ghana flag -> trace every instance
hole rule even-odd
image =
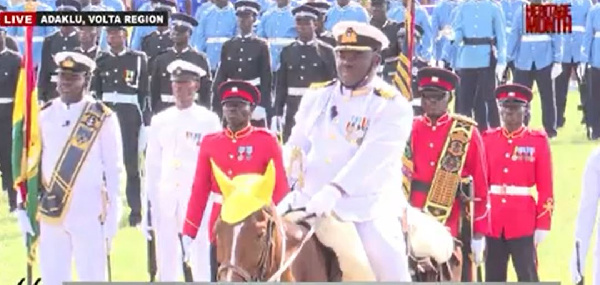
[[[402,45],[402,50],[398,58],[396,69],[396,72],[393,77],[394,84],[408,100],[412,100],[412,62],[414,47],[414,30],[415,0],[406,0],[405,20],[404,24],[405,30],[404,42]]]
[[[13,114],[13,129],[12,158],[13,176],[15,183],[15,190],[19,192],[17,200],[21,202],[31,222],[34,235],[28,235],[26,241],[28,253],[28,271],[35,259],[35,250],[39,233],[36,217],[38,205],[39,175],[39,167],[41,151],[41,143],[40,132],[38,122],[38,116],[40,109],[38,104],[32,52],[33,26],[27,26],[25,33],[25,45],[20,74],[16,90]]]

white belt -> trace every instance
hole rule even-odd
[[[259,86],[261,81],[259,77],[256,78],[247,80],[240,80],[255,86]],[[241,79],[231,79],[231,78],[226,81],[230,81],[234,80],[238,81]]]
[[[223,43],[230,39],[231,38],[223,37],[209,37],[206,42],[209,43]]]
[[[295,39],[289,38],[269,38],[268,41],[270,44],[277,45],[287,45],[292,43],[296,40]]]
[[[594,35],[595,38],[600,38],[600,31],[596,31]]]
[[[175,101],[175,97],[173,95],[165,94],[161,94],[161,101],[165,103],[174,103]]]
[[[51,75],[50,78],[50,82],[54,83],[58,82],[58,75]]]
[[[0,98],[0,104],[6,104],[13,103],[14,101],[14,99],[12,98]]]
[[[490,191],[491,194],[501,195],[518,196],[531,196],[531,192],[529,187],[515,186],[510,186],[492,185]]]
[[[222,195],[211,191],[208,200],[208,204],[212,204],[214,203],[218,204],[222,204],[223,199]]]
[[[293,96],[302,96],[306,92],[308,88],[291,87],[289,88],[288,89],[288,95]]]
[[[522,42],[537,42],[550,41],[551,39],[552,38],[548,35],[523,35],[521,39]]]
[[[506,27],[505,29],[506,33],[510,33],[512,30],[512,28],[510,27]]]
[[[115,103],[132,104],[138,106],[139,104],[138,99],[136,94],[127,94],[112,92],[107,92],[102,94],[102,101],[106,102]]]
[[[577,26],[572,26],[572,32],[585,32],[585,27],[581,25],[575,25]]]

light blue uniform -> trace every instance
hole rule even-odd
[[[441,59],[442,60],[448,63],[452,69],[456,69],[457,50],[458,48],[457,46],[453,44],[453,40],[446,40],[442,46]],[[450,23],[454,22],[455,17],[458,12],[458,6],[455,6],[452,10],[450,14]]]
[[[563,53],[561,62],[568,63],[574,62],[575,63],[581,62],[581,50],[583,37],[586,30],[585,28],[587,15],[593,5],[591,0],[571,0],[567,2],[571,4],[572,28],[572,33],[563,35]]]
[[[41,59],[43,42],[45,37],[51,34],[56,31],[56,27],[51,27],[35,26],[33,29],[33,37],[32,42],[33,44],[32,51],[34,66],[39,66]],[[22,54],[25,50],[24,46],[25,44],[25,27],[19,26],[21,27],[6,27],[6,31],[7,35],[12,36],[17,42]],[[21,12],[25,12],[25,2],[17,5],[7,8],[7,11]],[[41,2],[36,2],[37,6],[36,11],[53,11],[53,8]]]
[[[421,41],[415,48],[415,55],[427,62],[433,58],[433,41],[435,37],[432,27],[431,23],[430,18],[426,10],[417,2],[415,2],[415,23],[423,28],[423,33]],[[387,13],[387,17],[398,22],[405,22],[406,9],[401,3]]]
[[[279,69],[280,57],[281,50],[286,46],[294,42],[297,36],[297,32],[295,28],[295,19],[292,13],[292,5],[281,8],[277,7],[273,7],[265,12],[257,25],[256,33],[258,37],[264,38],[268,41],[271,58],[271,70],[274,72]]]
[[[560,62],[562,58],[562,42],[563,36],[559,34],[550,35],[542,34],[526,34],[524,30],[523,15],[523,8],[519,8],[515,14],[513,20],[513,25],[507,46],[507,55],[509,60],[514,60],[515,68],[522,70],[532,70],[534,63],[536,69],[539,70],[548,66],[555,62]]]
[[[431,35],[434,39],[434,49],[433,58],[438,61],[443,60],[442,53],[443,49],[450,41],[446,36],[438,37],[438,34],[447,26],[451,27],[452,19],[452,12],[457,5],[458,4],[456,0],[442,0],[436,4],[433,10],[431,17]],[[449,59],[445,61],[450,62]]]
[[[457,11],[453,20],[452,27],[455,33],[455,39],[454,44],[457,49],[456,60],[456,68],[482,68],[490,66],[490,53],[492,51],[489,45],[464,45],[465,38],[495,38],[495,45],[498,64],[502,65],[506,64],[506,46],[505,27],[502,10],[499,4],[490,0],[465,0],[456,7]]]
[[[350,1],[346,6],[340,7],[336,1],[328,11],[326,15],[326,20],[324,24],[324,28],[329,31],[331,31],[334,25],[341,21],[356,21],[365,23],[369,23],[370,18],[365,8],[358,3],[354,1]]]
[[[121,0],[103,0],[102,2],[103,6],[111,7],[112,11],[123,11],[125,10],[125,6]]]
[[[209,6],[199,19],[199,23],[194,31],[190,44],[198,50],[207,54],[211,67],[211,71],[215,72],[220,62],[221,49],[223,43],[237,34],[237,20],[233,4],[229,3],[225,7],[221,8],[215,5]]]
[[[528,3],[528,2],[524,0],[500,0],[501,5],[504,17],[505,23],[506,38],[508,39],[512,31],[513,18],[518,9],[524,7],[522,6]]]
[[[592,67],[600,69],[600,4],[596,3],[590,10],[587,17],[584,35],[583,34],[582,47],[581,62],[589,63]]]
[[[10,1],[8,0],[0,0],[0,5],[4,6],[5,7],[10,8],[11,6]]]

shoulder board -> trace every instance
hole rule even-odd
[[[533,136],[540,137],[549,137],[544,129],[529,129],[529,133]]]
[[[52,37],[56,36],[61,32],[58,30],[55,31],[45,37],[44,39],[48,39]]]
[[[311,89],[317,89],[333,85],[336,81],[335,79],[333,80],[321,82],[316,82],[312,83],[309,87]]]
[[[109,52],[105,51],[100,51],[97,57],[97,60],[100,60],[109,55],[110,55]]]
[[[392,88],[380,87],[376,87],[374,93],[375,95],[381,97],[385,99],[391,99],[395,98],[398,94],[398,92]]]
[[[261,134],[264,134],[275,138],[276,136],[276,134],[272,131],[266,128],[254,128],[254,132]]]
[[[500,130],[501,132],[501,128],[499,127],[495,128],[491,128],[486,130],[481,133],[483,135],[481,136],[491,135],[499,132]]]
[[[477,123],[472,119],[466,116],[458,114],[452,113],[450,115],[452,119],[460,121],[466,123],[476,126],[477,126]]]
[[[51,100],[45,103],[44,104],[41,108],[40,111],[44,110],[45,109],[46,109],[52,105],[53,101],[54,100]]]
[[[146,54],[144,53],[143,52],[131,49],[129,49],[128,52],[129,53],[133,54],[137,56],[141,56]]]

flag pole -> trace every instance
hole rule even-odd
[[[25,32],[25,50],[27,54],[24,58],[26,73],[26,88],[27,92],[26,103],[26,125],[25,129],[26,133],[25,139],[26,157],[28,157],[29,148],[31,139],[30,134],[30,130],[32,126],[31,117],[31,106],[33,103],[37,104],[38,102],[32,102],[32,92],[33,88],[30,67],[32,66],[31,59],[32,61],[31,54],[33,38],[33,26],[27,26]],[[32,237],[28,232],[27,234],[26,244],[27,248],[27,284],[32,285],[33,283],[32,265],[33,261],[31,256],[32,248]],[[27,204],[30,200],[30,191],[28,183],[24,183],[23,186],[26,190],[27,196],[26,198]],[[32,211],[31,207],[27,207],[28,217],[32,223],[32,217],[35,218],[35,212]],[[26,169],[29,170],[29,162],[27,161]]]

